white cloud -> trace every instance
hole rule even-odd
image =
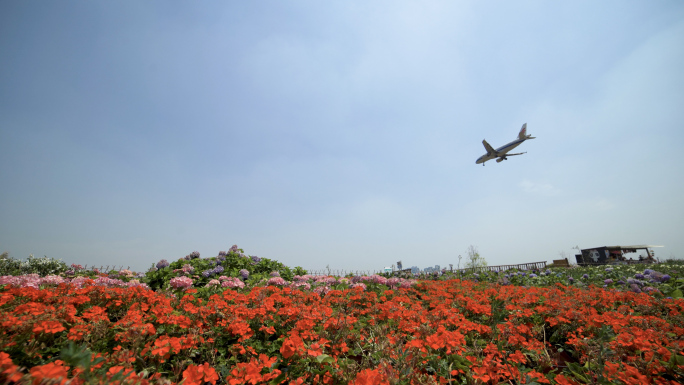
[[[533,182],[528,180],[524,180],[517,185],[523,190],[528,193],[536,194],[546,196],[554,196],[559,194],[561,191],[550,184],[541,182]]]

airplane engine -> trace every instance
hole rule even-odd
[[[499,158],[495,160],[497,161],[495,162],[499,163],[504,160],[506,159],[504,158]]]

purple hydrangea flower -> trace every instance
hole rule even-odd
[[[206,278],[210,277],[213,273],[213,270],[206,270],[202,272],[202,275]]]
[[[585,274],[581,277],[584,279],[588,279],[589,278],[588,274]]]
[[[611,279],[606,279],[605,281],[604,279],[604,284],[608,285],[613,283],[613,280]]]
[[[531,278],[535,278],[538,276],[536,274],[532,273],[530,273],[529,277]]]
[[[645,278],[643,274],[637,273],[636,275],[635,273],[635,278],[639,279],[643,279]]]
[[[640,286],[634,283],[630,285],[631,292],[632,291],[636,293],[641,293],[641,291]]]
[[[256,263],[259,263],[261,260],[261,258],[257,256],[251,256],[252,261]]]
[[[227,254],[227,252],[225,251],[220,251],[218,254],[219,257],[225,257]]]
[[[234,253],[238,251],[238,247],[237,245],[233,245],[229,250],[229,252],[233,252]]]
[[[223,266],[219,265],[213,269],[213,274],[219,274],[223,272],[225,270]]]
[[[270,276],[273,277],[280,277],[280,274],[276,271],[274,271],[270,273]]]
[[[170,263],[165,259],[161,259],[156,265],[157,269],[161,269],[170,266]]]
[[[666,274],[662,276],[660,281],[662,282],[666,282],[671,279],[671,276],[667,274]]]
[[[249,271],[245,269],[241,269],[239,272],[240,275],[245,279],[249,277]]]

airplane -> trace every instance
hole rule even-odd
[[[496,149],[492,148],[486,140],[481,141],[488,152],[477,159],[476,164],[482,163],[484,167],[486,161],[496,158],[497,163],[507,159],[508,156],[512,156],[525,154],[527,152],[511,154],[507,153],[529,139],[534,139],[536,138],[526,134],[526,123],[524,123],[517,137],[519,138],[503,146]]]

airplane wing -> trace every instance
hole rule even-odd
[[[485,141],[487,140],[483,140],[482,142],[488,154],[496,154],[496,151]]]
[[[506,156],[512,156],[526,154],[526,152],[521,153],[507,154],[504,156],[508,157]]]

